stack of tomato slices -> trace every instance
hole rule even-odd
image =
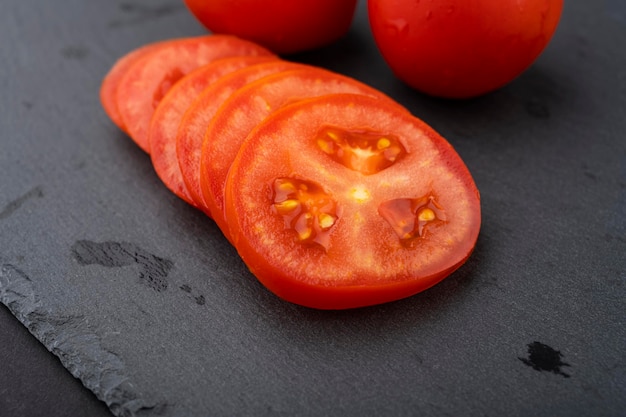
[[[408,297],[433,286],[461,266],[468,259],[476,243],[481,223],[479,193],[467,168],[450,144],[431,128],[385,94],[354,79],[322,68],[284,60],[255,43],[227,35],[209,35],[158,42],[138,48],[119,59],[103,80],[100,95],[104,109],[113,122],[149,154],[159,179],[177,196],[212,217],[254,275],[273,293],[290,302],[318,309],[344,309],[378,304]]]

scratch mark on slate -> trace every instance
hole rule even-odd
[[[186,9],[183,3],[173,3],[157,5],[151,5],[149,6],[127,2],[120,4],[119,8],[125,13],[133,16],[127,19],[123,19],[113,20],[109,22],[109,27],[114,28],[129,25],[138,24],[148,20],[157,19]]]
[[[23,195],[12,201],[7,204],[0,212],[0,220],[4,220],[10,216],[16,211],[27,201],[32,198],[39,198],[43,197],[43,190],[41,186],[37,186],[32,189]]]
[[[157,256],[146,251],[131,243],[107,241],[103,242],[94,242],[86,240],[79,240],[72,247],[72,252],[76,260],[82,265],[91,265],[95,264],[107,267],[122,267],[137,264],[142,267],[139,276],[140,282],[158,292],[166,290],[169,284],[166,278],[175,263],[171,261]]]
[[[561,360],[563,356],[560,351],[556,350],[545,344],[536,341],[527,345],[528,349],[528,358],[517,358],[527,365],[538,371],[549,371],[569,379],[570,375],[560,370],[563,366],[571,366]]]

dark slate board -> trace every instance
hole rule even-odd
[[[0,17],[0,143],[0,300],[61,363],[118,416],[294,415],[311,416],[442,416],[620,416],[626,408],[626,332],[624,328],[626,262],[626,6],[621,1],[568,0],[560,27],[552,43],[532,68],[505,89],[478,99],[458,102],[427,98],[396,81],[376,50],[368,29],[365,2],[361,1],[353,29],[343,40],[328,48],[291,57],[354,76],[388,93],[446,136],[469,165],[482,194],[484,224],[475,253],[466,265],[438,286],[408,299],[376,307],[340,312],[321,312],[286,304],[267,292],[249,273],[211,220],[173,196],[158,180],[147,156],[110,123],[98,103],[98,89],[102,78],[117,57],[138,46],[161,39],[204,33],[179,1],[105,1],[59,0],[44,2],[4,0]],[[75,415],[85,393],[58,369],[36,373],[39,364],[56,364],[19,334],[8,314],[1,314],[0,373],[13,377],[0,379],[0,415]],[[85,396],[86,413],[104,411]],[[66,400],[24,404],[55,395]]]

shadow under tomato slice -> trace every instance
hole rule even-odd
[[[389,102],[355,94],[332,94],[290,104],[271,114],[247,137],[229,171],[225,191],[225,210],[232,241],[251,272],[272,292],[289,302],[320,309],[343,309],[378,304],[408,297],[435,285],[463,264],[471,254],[479,233],[481,218],[479,193],[465,164],[449,143],[422,121]],[[345,152],[351,152],[353,156],[344,159]]]

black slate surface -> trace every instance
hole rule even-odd
[[[601,1],[568,0],[555,39],[533,67],[507,87],[479,99],[457,102],[429,98],[409,89],[391,75],[372,42],[363,0],[349,36],[329,48],[290,57],[351,75],[391,95],[442,133],[465,159],[481,191],[484,224],[475,253],[465,266],[439,285],[412,298],[380,306],[344,312],[321,312],[286,304],[268,293],[249,273],[210,219],[183,203],[161,185],[146,155],[108,121],[98,102],[99,83],[114,61],[130,49],[156,40],[204,33],[179,1],[102,1],[58,0],[47,2],[4,0],[0,15],[0,301],[5,305],[0,312],[0,415],[107,415],[104,404],[118,416],[296,415],[309,416],[458,416],[623,416],[626,408],[626,332],[624,328],[626,256],[626,5],[618,0]],[[27,335],[8,310],[42,343]],[[97,396],[80,387],[65,368]]]

